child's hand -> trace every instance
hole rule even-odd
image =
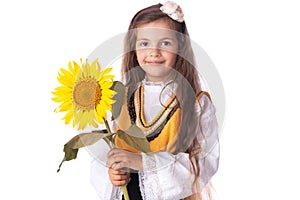
[[[108,172],[111,183],[115,186],[120,186],[124,185],[128,183],[130,179],[130,172],[128,172],[121,170],[116,170],[109,168]]]
[[[108,159],[106,165],[106,166],[115,170],[121,170],[119,169],[129,168],[135,170],[142,170],[143,168],[142,157],[140,154],[131,152],[126,150],[120,149],[112,149],[108,154]]]

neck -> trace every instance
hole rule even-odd
[[[174,79],[174,74],[175,73],[171,72],[166,76],[162,77],[148,76],[146,74],[145,79],[147,82],[155,82],[153,83],[158,82],[166,83]]]

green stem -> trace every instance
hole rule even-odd
[[[127,189],[126,185],[122,185],[121,187],[123,195],[124,195],[124,199],[126,200],[130,200]]]
[[[111,130],[109,125],[106,119],[103,118],[104,123],[109,134],[111,134]]]
[[[115,142],[111,141],[111,139],[106,137],[107,138],[103,138],[106,143],[107,143],[111,150],[112,149],[114,148],[114,143]],[[110,127],[106,119],[103,118],[104,123],[106,127],[108,133],[111,134],[112,134]],[[113,146],[112,144],[113,142]]]
[[[106,137],[102,139],[106,142],[110,149],[111,149],[115,148],[113,147],[111,141]]]
[[[126,200],[130,200],[127,189],[126,185],[127,184],[121,186],[121,188],[122,192],[124,196],[124,199]],[[108,133],[111,134],[112,134],[110,127],[106,119],[103,119],[105,125]],[[106,141],[109,139],[105,138],[103,138],[107,140],[104,140],[108,143],[110,148],[112,149],[113,147],[111,146],[109,141]],[[113,143],[114,145],[114,142]]]

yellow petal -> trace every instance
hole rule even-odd
[[[72,93],[72,89],[70,87],[64,86],[60,86],[56,88],[55,88],[53,92],[51,93],[54,94],[58,92],[67,93]]]
[[[92,120],[91,125],[96,128],[98,127],[98,125],[95,120],[96,119],[95,116],[96,118],[95,114],[94,117],[95,119]]]
[[[80,66],[74,61],[70,61],[68,64],[69,71],[71,72],[72,76],[74,76],[74,79],[77,74],[80,68]]]
[[[65,124],[69,124],[73,117],[73,110],[71,110],[65,115],[66,116],[62,119],[65,120]]]
[[[109,83],[113,84],[113,78],[116,76],[112,75],[105,75],[107,76],[103,76],[99,82],[100,85],[106,82],[111,82]]]
[[[112,71],[112,68],[107,68],[102,72],[101,73],[101,74],[99,78],[101,81],[102,77],[103,76],[104,76]]]
[[[75,111],[74,116],[74,125],[77,125],[81,119],[83,114],[83,111],[81,110],[77,110],[79,111]]]
[[[67,86],[71,88],[73,88],[74,84],[74,80],[72,78],[65,76],[64,76],[60,74],[59,74],[57,79],[58,79],[59,82],[63,85]]]
[[[103,100],[106,104],[107,105],[109,106],[115,102],[115,101],[105,96],[102,96],[101,100]]]
[[[81,118],[78,122],[78,128],[79,130],[83,129],[87,126],[88,122],[88,113],[84,111],[82,113],[82,117]]]
[[[66,101],[70,101],[72,100],[68,97],[59,96],[57,97],[52,98],[53,101],[58,103]]]
[[[59,107],[61,112],[71,110],[72,108],[72,101],[66,101],[62,103]]]
[[[97,70],[97,66],[98,58],[96,58],[92,63],[90,67],[91,69],[91,74],[94,76]]]
[[[96,117],[98,122],[102,124],[103,122],[103,118],[107,119],[106,118],[106,112],[104,108],[102,107],[104,106],[98,105],[97,108],[97,113]]]
[[[102,92],[103,94],[104,92],[105,96],[112,98],[115,94],[116,94],[118,93],[113,90],[109,89],[103,89]]]
[[[108,89],[112,87],[113,83],[114,82],[108,81],[106,81],[101,83],[101,82],[100,80],[100,85],[102,89]]]

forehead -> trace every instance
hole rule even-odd
[[[169,38],[176,38],[176,31],[172,30],[168,24],[164,21],[162,20],[158,20],[152,22],[140,25],[136,30],[137,38],[138,39],[150,39]]]

